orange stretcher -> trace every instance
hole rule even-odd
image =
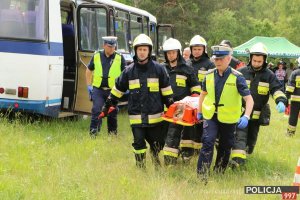
[[[166,112],[162,115],[163,120],[177,124],[179,124],[185,126],[192,126],[196,124],[198,122],[197,117],[197,108],[192,108],[194,107],[185,104],[183,103],[177,102],[173,104],[172,104]],[[178,111],[182,110],[181,111],[181,112]]]

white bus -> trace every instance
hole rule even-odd
[[[123,54],[127,62],[131,62],[133,53],[132,44],[134,38],[140,33],[144,33],[150,36],[154,43],[154,56],[158,56],[164,40],[173,36],[173,27],[169,25],[158,25],[155,17],[146,11],[113,1],[97,0],[0,0],[0,109],[35,113],[47,116],[58,117],[70,115],[77,112],[90,113],[91,109],[91,103],[88,98],[85,80],[85,70],[94,52],[102,48],[102,36],[113,35],[118,36],[118,51]]]

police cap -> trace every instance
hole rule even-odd
[[[104,44],[108,44],[106,45],[113,47],[111,46],[116,46],[117,42],[117,37],[113,36],[104,36],[106,37],[102,37],[103,41]]]
[[[212,46],[211,48],[213,52],[212,51],[213,58],[221,58],[232,54],[232,49],[230,47],[219,45],[215,45],[217,46]]]

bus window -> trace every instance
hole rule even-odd
[[[130,24],[131,34],[131,41],[134,41],[135,37],[140,34],[142,33],[142,22],[141,17],[139,17],[135,15],[131,14],[130,16],[131,20]]]
[[[163,56],[163,50],[162,48],[163,44],[168,38],[173,37],[174,37],[173,34],[174,34],[173,31],[173,26],[171,25],[166,24],[160,25],[159,23],[157,32],[158,36],[158,47],[157,45],[158,51],[158,56],[161,57]]]
[[[45,40],[45,0],[1,0],[0,3],[0,37],[5,38],[31,39],[32,40]]]
[[[156,24],[152,23],[150,25],[150,30],[149,35],[153,43],[153,47],[152,54],[156,53],[154,54],[156,54],[157,47],[156,42]]]
[[[149,32],[148,29],[149,31],[148,27],[149,23],[149,19],[148,18],[144,16],[143,19],[143,31],[146,35],[150,35],[148,34]]]
[[[81,50],[92,51],[100,50],[102,48],[103,40],[102,42],[102,37],[107,35],[107,31],[106,10],[103,8],[81,8],[80,11],[80,43],[80,48]]]
[[[117,16],[115,19],[115,27],[116,35],[118,38],[118,51],[121,52],[129,52],[128,42],[127,42],[129,38],[129,26],[128,28],[129,23],[128,16],[129,18],[128,13],[127,13],[123,11],[117,11]]]

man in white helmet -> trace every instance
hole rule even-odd
[[[197,76],[200,83],[200,87],[202,88],[202,86],[205,75],[209,69],[213,69],[215,66],[213,62],[210,59],[207,53],[207,43],[205,39],[199,35],[195,35],[190,41],[190,44],[189,44],[191,52],[190,59],[186,63],[194,68],[194,72]],[[195,144],[194,149],[195,154],[198,154],[200,150],[202,144],[201,143],[201,139],[203,130],[202,123],[198,123],[200,124],[195,125],[195,131],[194,135],[192,139],[194,143]],[[184,148],[184,144],[181,144],[181,147]]]
[[[181,54],[181,49],[182,47],[180,43],[177,39],[170,38],[163,43],[163,49],[165,57],[165,61],[164,65],[167,72],[169,74],[171,87],[174,93],[173,95],[174,101],[178,101],[182,99],[187,96],[194,94],[200,95],[200,85],[198,79],[194,73],[193,68],[187,65],[184,59]],[[164,151],[164,155],[165,165],[175,165],[179,154],[179,147],[181,136],[182,134],[182,142],[187,141],[185,142],[186,148],[193,150],[194,145],[192,139],[194,132],[194,127],[186,126],[185,128],[184,126],[172,123],[169,126],[165,143]],[[192,157],[183,155],[183,161],[186,162]]]
[[[251,113],[249,122],[247,127],[243,128],[236,128],[236,134],[235,143],[231,154],[232,160],[231,164],[233,168],[238,167],[241,165],[245,164],[246,158],[246,154],[252,154],[256,143],[260,126],[262,125],[266,126],[269,125],[270,115],[270,109],[268,103],[270,94],[272,95],[274,100],[277,105],[276,108],[279,113],[285,112],[285,106],[287,103],[287,99],[284,93],[283,93],[281,85],[273,72],[267,68],[267,59],[268,53],[266,48],[263,43],[257,43],[250,48],[250,60],[247,66],[243,67],[238,70],[242,73],[246,80],[252,96],[254,101],[253,112]]]
[[[134,62],[125,69],[117,80],[105,105],[102,110],[102,114],[106,116],[111,106],[116,106],[118,101],[124,94],[129,89],[128,104],[128,108],[129,120],[132,130],[134,140],[133,145],[137,168],[145,168],[147,146],[145,140],[149,143],[152,157],[155,164],[160,164],[158,155],[162,147],[163,149],[165,136],[163,130],[162,116],[164,109],[164,103],[168,108],[173,102],[173,92],[169,82],[169,78],[163,66],[159,64],[151,59],[151,53],[153,45],[150,37],[144,34],[140,34],[134,39],[133,46],[135,53]]]
[[[300,56],[297,60],[298,64],[298,66],[292,73],[289,78],[288,83],[286,89],[286,95],[289,100],[290,98],[290,112],[287,130],[286,134],[288,135],[286,136],[293,136],[295,135],[298,119],[298,117],[300,109],[300,104],[299,100],[300,96],[300,78],[299,80],[300,74]]]

